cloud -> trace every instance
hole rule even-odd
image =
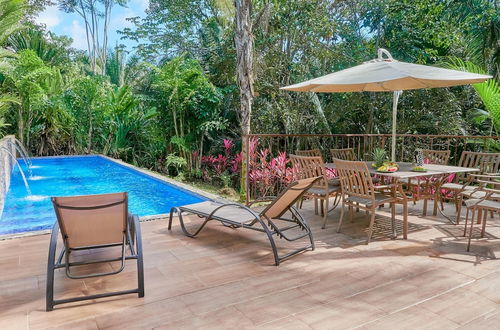
[[[125,28],[129,28],[133,27],[133,24],[129,21],[125,20],[128,18],[138,16],[136,12],[129,8],[123,8],[120,12],[114,11],[114,15],[112,11],[109,30],[111,31],[122,30]]]
[[[37,16],[36,22],[42,24],[46,25],[47,28],[50,29],[60,24],[61,20],[61,13],[58,8],[58,7],[54,5],[54,6],[45,7],[47,8]]]
[[[132,0],[128,3],[128,7],[130,8],[134,8],[139,12],[141,16],[149,6],[149,0]]]
[[[87,50],[86,32],[84,27],[83,27],[79,21],[75,20],[73,20],[70,27],[69,28],[69,33],[68,33],[73,40],[72,46],[78,49]]]

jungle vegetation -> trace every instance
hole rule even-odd
[[[73,49],[69,37],[55,35],[36,22],[36,16],[50,1],[0,0],[0,128],[2,135],[15,134],[34,155],[51,155],[101,153],[161,172],[201,178],[201,156],[226,152],[230,143],[233,150],[241,150],[240,133],[389,133],[391,93],[304,94],[279,91],[280,87],[346,68],[374,58],[378,47],[389,49],[395,58],[404,61],[490,73],[495,79],[473,86],[410,91],[401,98],[397,133],[433,134],[498,135],[500,128],[500,3],[495,0],[297,0],[150,0],[145,18],[130,18],[135,27],[120,31],[124,41],[130,39],[139,42],[135,49],[107,44],[107,23],[115,5],[127,6],[126,0],[55,1],[66,12],[76,12],[86,19],[88,50]],[[93,23],[97,16],[104,26]]]

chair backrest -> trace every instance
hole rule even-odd
[[[349,196],[353,196],[375,200],[375,195],[374,188],[371,176],[368,168],[365,162],[359,161],[349,161],[334,159],[335,166],[339,176],[340,184],[341,182],[342,193]]]
[[[326,170],[322,157],[311,157],[305,156],[289,155],[292,162],[293,169],[297,175],[298,179],[305,179],[309,178],[322,177],[315,182],[313,186],[323,188],[327,187],[327,183]]]
[[[332,159],[336,159],[354,161],[356,160],[355,154],[353,148],[346,148],[342,149],[330,149],[330,154],[331,152]]]
[[[119,193],[65,197],[53,197],[52,202],[54,207],[61,232],[67,248],[73,248],[95,246],[122,243],[127,227],[128,203],[127,192]]]
[[[288,209],[302,197],[306,191],[314,185],[315,181],[321,179],[321,177],[313,177],[299,180],[292,183],[281,192],[261,213],[261,215],[269,219],[273,219],[281,217]]]
[[[447,165],[449,160],[450,154],[450,150],[422,150],[424,160],[427,160],[429,164],[446,165]]]
[[[309,150],[297,150],[296,153],[299,156],[316,157],[322,157],[322,154],[320,149],[313,149]]]
[[[459,167],[478,168],[480,172],[475,172],[475,174],[496,173],[499,171],[500,161],[500,153],[485,153],[479,152],[463,151],[460,158],[459,163]],[[460,181],[464,181],[468,175],[465,173],[457,173],[456,180]]]

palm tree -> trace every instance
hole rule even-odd
[[[485,107],[485,110],[479,109],[474,109],[473,118],[479,123],[490,122],[490,134],[491,136],[494,132],[496,136],[500,130],[500,84],[494,79],[490,79],[484,82],[472,85],[477,94],[481,99]],[[457,58],[452,58],[447,66],[452,69],[484,74],[488,74],[481,67],[469,61],[464,61]]]
[[[26,7],[26,4],[24,0],[0,0],[0,66],[6,69],[10,67],[10,63],[6,62],[6,58],[11,57],[15,54],[12,51],[5,48],[3,46],[9,36],[21,28],[21,20],[24,15]],[[19,98],[13,95],[5,94],[0,96],[0,130],[6,126],[7,126],[4,117],[6,110],[11,104],[20,104]]]
[[[26,4],[24,0],[0,0],[0,45],[4,45],[8,37],[16,31],[21,28],[21,20],[25,14]],[[12,53],[7,50],[2,48],[0,55],[5,55],[6,52],[10,54]]]

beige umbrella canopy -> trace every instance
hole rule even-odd
[[[384,49],[378,49],[378,58],[357,66],[333,73],[297,84],[280,88],[286,90],[304,92],[359,92],[366,91],[379,92],[394,91],[393,104],[392,149],[391,158],[395,162],[396,123],[397,105],[399,96],[402,90],[406,90],[441,87],[446,87],[479,83],[491,78],[491,76],[435,67],[401,62],[393,59],[390,53]]]

